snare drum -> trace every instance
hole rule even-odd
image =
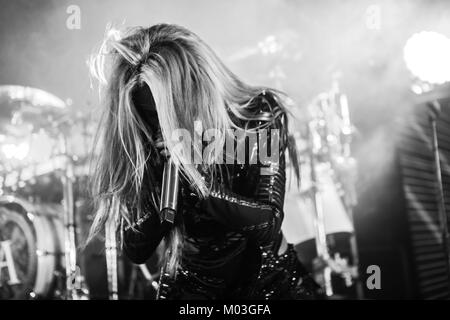
[[[63,275],[63,257],[64,253],[63,244],[63,225],[60,215],[62,211],[61,205],[36,205],[12,196],[2,196],[0,202],[0,299],[50,298],[56,285],[57,273]]]

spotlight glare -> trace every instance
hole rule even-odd
[[[423,81],[433,84],[441,84],[450,81],[450,39],[443,35],[436,32],[432,32],[422,31],[411,36],[406,43],[404,50],[404,59],[407,67],[414,76]]]

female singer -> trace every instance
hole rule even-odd
[[[281,93],[269,88],[250,86],[233,74],[198,36],[183,27],[160,23],[149,28],[132,28],[123,35],[110,31],[97,56],[92,59],[93,72],[103,86],[105,111],[100,126],[99,155],[94,174],[93,190],[98,209],[91,231],[91,236],[100,231],[108,219],[115,219],[125,254],[135,263],[143,263],[159,248],[162,253],[162,270],[158,295],[158,299],[297,299],[314,297],[315,284],[298,260],[292,245],[287,244],[281,232],[285,186],[285,153],[288,147],[292,164],[298,169],[294,149],[288,136],[287,119]],[[245,163],[222,161],[226,142],[230,137],[230,130],[237,129],[260,136],[261,130],[278,129],[279,139],[279,158],[271,162],[255,161],[253,152],[245,152]],[[168,157],[179,167],[180,181],[177,210],[173,226],[163,229],[163,220],[159,213],[163,166]],[[203,130],[214,129],[215,134],[207,149],[187,139],[182,143],[172,140],[172,133],[181,128],[193,136],[198,135],[195,123],[201,123]],[[191,155],[202,157],[202,163],[192,163]],[[258,140],[256,148],[267,142]],[[237,144],[243,141],[233,137]]]

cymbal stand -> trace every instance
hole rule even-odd
[[[352,259],[352,265],[348,264],[348,259],[342,258],[337,254],[330,258],[327,242],[324,217],[320,195],[320,182],[317,175],[318,164],[327,164],[334,174],[336,170],[336,154],[343,165],[350,165],[354,163],[350,150],[350,145],[353,129],[350,121],[346,96],[340,93],[336,83],[335,83],[331,92],[321,94],[314,103],[314,113],[318,113],[308,123],[308,135],[312,185],[311,194],[315,212],[316,246],[318,257],[321,264],[322,275],[324,287],[327,296],[334,295],[331,280],[331,273],[339,274],[345,281],[347,287],[355,284],[357,298],[362,300],[363,290],[358,274],[359,258],[354,231],[350,239],[350,247]],[[353,213],[352,209],[356,201],[356,194],[352,180],[343,188],[344,198],[344,206],[354,229]],[[336,117],[340,117],[340,135],[336,132]],[[353,165],[349,170],[354,170]],[[335,126],[329,128],[329,125]]]
[[[73,161],[68,150],[68,143],[66,135],[60,132],[59,137],[61,155],[63,156],[63,173],[62,177],[63,187],[63,202],[64,212],[63,216],[64,226],[65,268],[66,274],[66,287],[65,298],[71,300],[83,300],[88,299],[88,294],[79,266],[77,266],[76,230],[75,218],[74,191],[73,183],[75,178]]]
[[[314,151],[314,140],[313,131],[311,127],[311,122],[309,122],[307,130],[309,145],[309,158],[311,181],[312,185],[310,190],[310,194],[314,209],[315,217],[314,223],[315,229],[315,244],[318,258],[322,263],[325,262],[325,265],[320,268],[321,269],[319,283],[323,283],[326,296],[332,296],[333,292],[331,275],[332,271],[328,263],[330,256],[327,243],[324,220],[324,216],[320,194],[318,187],[318,181],[316,171],[316,163]]]
[[[355,280],[356,295],[358,299],[364,299],[364,292],[362,283],[359,274],[359,252],[356,238],[353,208],[356,204],[357,200],[356,191],[354,181],[349,182],[351,183],[347,183],[345,205],[347,213],[354,230],[350,239],[350,247],[352,259],[352,263],[354,267],[352,278]],[[339,89],[336,82],[335,89],[337,95],[336,99],[338,103],[337,107],[343,120],[343,124],[341,129],[342,143],[342,151],[343,161],[347,164],[354,164],[355,161],[351,154],[351,143],[354,130],[350,119],[350,115],[348,105],[347,95],[339,93]],[[354,170],[357,168],[350,168]]]
[[[109,300],[118,300],[118,281],[117,258],[117,251],[116,228],[116,224],[113,216],[108,219],[105,226],[105,240],[106,262],[107,268],[108,290]]]

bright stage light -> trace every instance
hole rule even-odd
[[[407,67],[413,75],[422,81],[434,84],[441,84],[450,81],[450,39],[443,35],[435,32],[430,32],[422,31],[411,36],[408,40],[404,48],[404,59]]]
[[[25,159],[29,152],[29,145],[26,143],[22,143],[17,145],[13,144],[7,144],[3,145],[1,149],[3,153],[7,159],[14,159],[21,160]]]

